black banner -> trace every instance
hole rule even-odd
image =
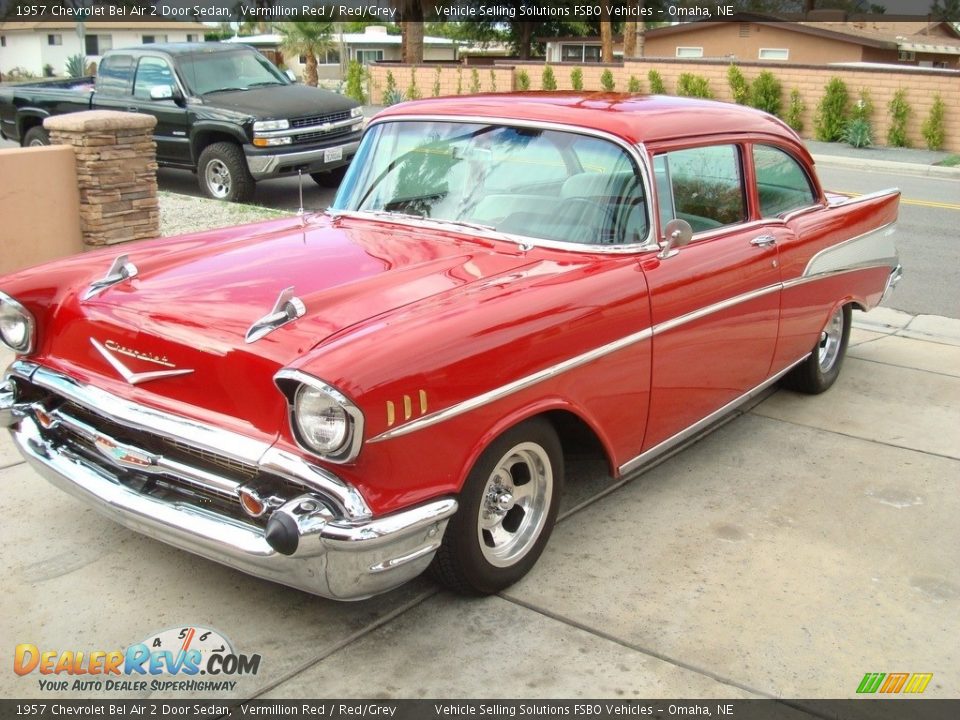
[[[960,700],[890,699],[874,697],[850,700],[518,700],[266,700],[248,701],[224,700],[0,700],[0,715],[3,719],[60,717],[173,718],[268,718],[323,718],[329,720],[355,720],[359,718],[395,720],[421,720],[531,718],[587,718],[591,720],[622,720],[626,718],[679,718],[702,717],[743,720],[802,720],[806,717],[841,720],[952,720],[960,715]]]
[[[159,0],[0,0],[0,22],[74,22],[185,21],[214,23],[227,22],[276,22],[306,20],[327,21],[455,21],[459,22],[566,21],[633,21],[656,22],[720,21],[741,22],[745,19],[771,21],[886,20],[939,20],[960,21],[960,2],[952,0],[737,0],[590,0]]]

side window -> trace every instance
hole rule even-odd
[[[817,200],[807,175],[796,160],[784,151],[770,146],[754,145],[753,156],[761,215],[765,217],[773,217],[792,210],[813,205]]]
[[[747,217],[739,150],[735,145],[716,145],[673,151],[655,157],[654,168],[658,191],[661,226],[675,217],[688,221],[695,233],[741,222]]]
[[[133,56],[121,55],[110,55],[101,62],[97,73],[96,86],[97,92],[109,95],[126,95],[130,93],[131,84],[133,73]]]
[[[136,98],[149,101],[151,89],[158,86],[171,87],[175,85],[175,80],[172,72],[168,64],[164,59],[156,57],[142,57],[139,62],[137,69],[133,93]]]

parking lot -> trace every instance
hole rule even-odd
[[[232,688],[199,696],[237,699],[303,697],[608,698],[853,698],[865,672],[934,673],[923,697],[946,698],[960,696],[956,626],[960,589],[960,321],[882,311],[858,317],[843,375],[836,388],[817,398],[776,391],[705,439],[612,492],[603,467],[574,462],[564,500],[565,514],[542,559],[526,579],[498,596],[479,599],[450,595],[423,578],[384,596],[353,604],[335,603],[247,576],[126,531],[52,488],[22,464],[6,436],[0,441],[0,481],[3,487],[0,565],[5,578],[0,629],[7,651],[22,642],[63,652],[122,649],[167,629],[190,626],[217,629],[239,653],[261,655],[258,673],[231,677]],[[0,673],[0,691],[5,698],[184,697],[180,692],[72,690],[72,683],[90,679],[63,674],[67,690],[41,690],[39,672],[23,675]],[[870,701],[853,706],[854,716],[872,717]]]

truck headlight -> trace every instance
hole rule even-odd
[[[255,133],[289,129],[290,125],[289,120],[285,119],[278,120],[256,121],[253,125],[253,129]]]
[[[20,354],[29,354],[34,348],[36,326],[33,316],[18,302],[4,293],[0,292],[0,339],[7,347]]]
[[[363,416],[360,410],[342,393],[316,378],[296,370],[282,370],[274,379],[287,397],[290,410],[291,429],[299,445],[309,452],[334,462],[348,462],[354,459],[359,452],[363,431]]]
[[[355,107],[351,109],[351,118],[363,118],[363,112],[361,107]]]

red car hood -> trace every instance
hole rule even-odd
[[[522,254],[505,245],[468,241],[459,234],[354,218],[311,216],[303,226],[295,219],[130,247],[126,252],[140,273],[134,279],[120,283],[84,302],[80,298],[89,283],[80,283],[55,313],[42,350],[50,364],[128,397],[196,417],[197,407],[221,414],[220,422],[273,434],[285,406],[271,379],[279,368],[288,365],[331,336],[412,303],[505,273],[525,264]],[[244,339],[250,325],[270,312],[280,292],[291,285],[306,307],[305,315],[249,345]],[[132,384],[106,355],[121,363],[130,374],[190,370]],[[106,262],[89,276],[90,283],[104,275],[110,263]]]

